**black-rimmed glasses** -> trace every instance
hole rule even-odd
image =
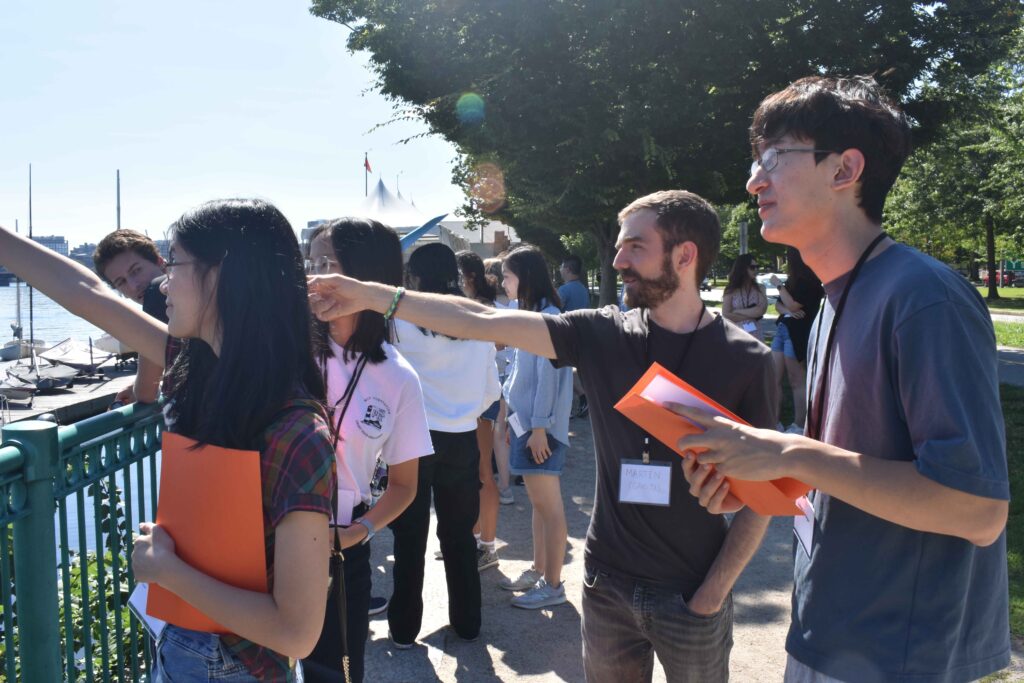
[[[780,154],[796,152],[830,154],[835,153],[831,150],[827,150],[803,148],[776,148],[772,147],[767,149],[761,154],[760,158],[753,161],[750,168],[750,175],[754,175],[759,168],[767,172],[771,172],[778,164]]]

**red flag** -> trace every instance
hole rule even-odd
[[[364,155],[364,168],[365,168],[367,172],[373,172],[367,157],[368,156]]]

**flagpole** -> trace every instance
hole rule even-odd
[[[121,228],[121,219],[120,174],[119,169],[117,169],[116,174],[116,227],[119,231]]]

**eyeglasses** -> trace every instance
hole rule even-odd
[[[174,259],[173,255],[165,261],[164,265],[168,277],[173,276],[173,269],[178,266],[194,264],[195,260],[178,261]]]
[[[321,256],[314,259],[307,259],[303,261],[306,275],[319,275],[329,273],[332,264],[338,263],[326,256]]]
[[[765,150],[759,159],[755,159],[752,163],[750,169],[750,176],[755,175],[759,168],[767,172],[770,172],[778,165],[779,155],[792,152],[815,153],[829,154],[836,153],[831,150],[810,149],[802,148],[776,148],[772,147]]]

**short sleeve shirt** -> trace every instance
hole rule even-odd
[[[376,466],[378,455],[389,467],[433,453],[420,382],[415,370],[392,345],[384,343],[386,358],[382,363],[367,363],[358,380],[341,428],[337,449],[339,489],[356,492],[355,500],[369,504],[371,500],[370,485]],[[328,405],[335,407],[333,420],[339,420],[341,409],[339,402],[351,380],[358,358],[344,359],[344,350],[332,341],[331,348],[334,355],[328,359],[327,386]]]
[[[143,293],[143,311],[152,317],[168,324],[168,317],[166,311],[166,296],[160,291],[160,287],[166,279],[166,275],[161,275],[153,280]]]
[[[592,419],[597,465],[596,495],[585,550],[587,561],[610,573],[668,587],[690,596],[701,584],[724,541],[728,526],[723,516],[709,514],[689,492],[676,453],[652,438],[649,458],[671,463],[671,499],[668,507],[618,503],[621,460],[641,458],[645,432],[612,407],[656,361],[756,427],[775,426],[778,394],[769,348],[718,315],[711,323],[691,334],[675,334],[649,321],[647,309],[634,309],[623,314],[615,305],[597,309],[587,309],[545,318],[556,354],[555,365],[575,365],[588,398]]]
[[[565,283],[558,288],[558,295],[562,302],[562,307],[565,312],[569,312],[590,307],[590,298],[589,293],[583,283],[578,280],[574,280]]]
[[[290,401],[264,434],[265,447],[261,451],[261,478],[268,588],[272,592],[274,583],[275,533],[277,525],[290,513],[300,511],[322,513],[327,519],[331,512],[331,499],[336,486],[334,462],[329,427],[322,415],[322,407],[310,398]],[[222,641],[246,666],[251,673],[262,681],[290,681],[292,666],[288,658],[266,647],[232,634],[222,636]]]
[[[978,293],[965,279],[941,263],[897,243],[866,262],[851,290],[834,340],[821,440],[867,456],[912,463],[920,474],[942,485],[980,497],[1007,500],[1009,495],[1004,426],[999,397],[995,340],[990,316]],[[861,511],[836,498],[820,493],[814,497],[815,525],[811,555],[796,549],[793,613],[786,650],[805,665],[840,680],[937,682],[974,680],[1005,666],[1009,660],[1007,559],[1005,533],[991,546],[980,548],[961,538],[912,530]],[[809,391],[822,372],[815,368],[815,346],[822,358],[837,302],[848,280],[844,276],[825,285],[827,298],[813,330],[808,358]]]

